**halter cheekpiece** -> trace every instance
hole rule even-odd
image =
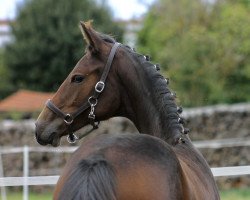
[[[110,53],[108,57],[107,61],[100,79],[96,84],[94,90],[93,95],[88,98],[88,101],[83,104],[79,109],[72,113],[68,113],[66,114],[55,105],[50,99],[46,101],[46,106],[58,116],[63,119],[67,126],[68,126],[69,134],[67,138],[68,142],[70,143],[74,143],[77,141],[76,140],[80,139],[88,134],[94,130],[97,129],[100,122],[96,120],[95,111],[95,107],[97,106],[98,102],[98,98],[99,96],[103,91],[105,87],[105,83],[112,64],[115,55],[117,50],[120,45],[120,43],[115,43],[111,49]],[[90,108],[90,112],[88,116],[89,121],[92,126],[91,130],[87,132],[79,138],[73,133],[72,127],[72,123],[73,123],[75,118],[89,108]]]

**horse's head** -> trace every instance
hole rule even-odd
[[[117,60],[113,60],[114,56],[118,56],[117,51],[119,44],[115,42],[112,38],[108,38],[98,33],[92,29],[91,25],[88,21],[87,23],[81,23],[81,28],[88,45],[85,55],[81,58],[72,71],[65,80],[60,87],[51,100],[48,101],[45,107],[39,116],[36,123],[36,137],[38,142],[43,145],[50,144],[54,146],[58,146],[62,136],[73,133],[75,131],[88,124],[95,126],[98,121],[103,120],[115,115],[118,109],[120,100],[118,86],[115,79],[116,76],[112,76],[116,71],[115,65],[118,65]],[[101,99],[98,98],[102,92]],[[106,77],[109,81],[105,81]]]
[[[149,61],[148,57],[138,53],[126,46],[115,42],[112,38],[98,33],[92,29],[90,23],[81,23],[82,30],[88,45],[85,56],[83,56],[69,75],[60,87],[52,99],[47,102],[46,106],[38,118],[36,125],[36,137],[38,142],[43,145],[50,144],[58,147],[61,136],[69,134],[68,141],[71,142],[75,141],[76,137],[73,132],[90,123],[96,129],[99,121],[105,120],[114,116],[121,116],[126,117],[134,123],[139,132],[151,134],[165,139],[170,143],[175,144],[181,141],[181,135],[187,132],[182,125],[177,106],[175,102],[175,95],[168,87],[168,82],[158,71],[158,67]]]

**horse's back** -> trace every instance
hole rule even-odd
[[[72,171],[79,169],[79,163],[94,157],[96,156],[101,157],[107,162],[115,175],[112,178],[115,183],[114,193],[117,200],[147,200],[186,199],[184,196],[188,196],[184,179],[181,167],[177,158],[171,147],[163,141],[157,138],[151,136],[140,134],[103,134],[87,140],[82,143],[82,144],[67,163],[63,173],[58,182],[55,192],[54,199],[60,199],[58,194],[65,192],[66,188],[64,187],[72,176]],[[83,185],[82,187],[87,187]]]

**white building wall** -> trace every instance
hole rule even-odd
[[[0,20],[0,48],[3,47],[4,47],[4,45],[11,41],[12,38],[11,35],[10,21],[6,20]]]

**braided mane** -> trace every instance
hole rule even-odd
[[[135,54],[135,59],[139,59],[138,60],[141,65],[140,67],[145,70],[147,88],[149,89],[151,96],[153,105],[157,108],[155,109],[159,112],[160,118],[159,116],[161,126],[164,127],[164,133],[162,133],[161,137],[165,139],[167,139],[172,136],[177,134],[179,135],[183,132],[183,128],[182,123],[181,125],[179,121],[180,119],[178,112],[178,108],[175,102],[175,93],[171,92],[171,91],[168,86],[168,80],[163,77],[156,69],[155,65],[154,65],[142,55],[140,54]]]
[[[152,100],[152,103],[155,107],[158,112],[159,116],[159,122],[164,131],[161,135],[161,139],[162,138],[166,140],[171,137],[176,138],[180,137],[181,134],[185,132],[183,125],[180,122],[181,118],[179,116],[178,112],[178,108],[175,101],[175,93],[171,92],[168,86],[168,80],[163,77],[157,70],[157,67],[149,61],[147,57],[141,54],[135,52],[131,47],[122,44],[122,48],[124,48],[131,54],[133,59],[136,60],[139,65],[138,68],[143,69],[145,73],[146,81],[146,85],[150,92]],[[115,39],[110,36],[99,33],[101,38],[105,41],[111,43],[116,43]]]

